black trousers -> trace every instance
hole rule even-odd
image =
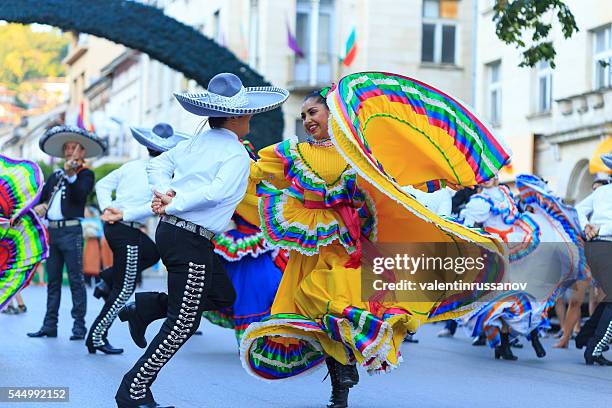
[[[83,239],[81,225],[67,227],[49,229],[49,256],[46,262],[46,266],[48,282],[47,289],[47,308],[43,324],[43,329],[51,331],[57,330],[59,309],[61,298],[62,275],[65,264],[67,269],[72,299],[71,315],[74,320],[72,333],[80,336],[86,334],[85,318],[86,310],[86,292],[82,267],[82,255]]]
[[[593,276],[600,288],[605,292],[606,296],[592,315],[600,314],[596,324],[590,323],[589,328],[594,326],[594,330],[587,344],[587,352],[591,352],[593,356],[601,355],[605,346],[611,342],[612,338],[612,247],[612,241],[595,240],[586,242],[585,247],[585,254]]]
[[[119,223],[110,224],[106,223],[104,227],[104,234],[113,253],[113,262],[111,284],[111,291],[101,311],[91,326],[86,342],[87,345],[100,346],[106,344],[108,331],[121,309],[134,292],[137,276],[144,270],[150,267],[159,261],[160,257],[154,242],[142,231]],[[108,279],[108,269],[102,272],[103,279]]]
[[[160,222],[156,232],[156,241],[162,260],[168,271],[168,297],[156,292],[140,293],[136,297],[137,305],[150,305],[144,311],[138,306],[138,312],[147,322],[163,315],[167,303],[166,318],[159,332],[150,343],[147,349],[133,367],[125,374],[116,395],[116,402],[122,406],[136,406],[154,401],[150,388],[161,369],[193,334],[198,329],[203,311],[220,309],[232,305],[235,300],[235,292],[230,279],[225,271],[219,258],[214,252],[212,242],[196,234],[167,223]]]

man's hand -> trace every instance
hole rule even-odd
[[[600,228],[600,226],[598,225],[591,224],[587,224],[584,230],[585,236],[587,240],[591,240],[598,236]]]
[[[172,202],[172,200],[176,193],[171,190],[164,194],[154,190],[154,196],[152,200],[151,207],[154,213],[161,215],[166,215],[165,210],[168,205]]]
[[[48,209],[48,205],[45,203],[37,205],[36,206],[32,208],[39,217],[44,217],[46,214]]]
[[[121,210],[114,208],[109,207],[104,210],[104,212],[101,217],[101,220],[110,224],[114,224],[115,222],[120,221],[123,219],[123,213]]]
[[[85,149],[81,148],[80,144],[77,144],[70,158],[64,162],[64,169],[66,176],[71,177],[75,175],[78,168],[82,166],[84,162]]]

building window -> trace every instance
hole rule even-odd
[[[551,110],[552,102],[552,69],[547,61],[540,61],[537,65],[537,112],[548,112]]]
[[[422,62],[426,62],[442,64],[456,64],[457,26],[458,4],[458,0],[423,0],[422,48]]]
[[[314,19],[312,18],[314,14],[313,2],[309,0],[298,0],[296,4],[296,13],[295,36],[298,46],[304,55],[304,59],[294,54],[294,83],[299,84],[314,84],[321,85],[332,81],[336,56],[334,52],[334,2],[330,0],[319,0],[318,5],[318,12],[317,27],[313,27]],[[316,51],[311,48],[311,36],[313,32],[317,37]],[[317,62],[317,68],[313,79],[310,64],[314,58]]]
[[[501,80],[501,61],[497,61],[487,65],[488,77],[488,114],[490,122],[494,125],[499,125],[501,122],[502,97]]]
[[[213,13],[213,37],[216,42],[221,46],[225,46],[225,37],[222,29],[221,22],[221,10],[219,9]]]
[[[594,38],[593,50],[594,62],[593,60],[594,77],[594,88],[598,89],[612,86],[612,32],[611,25],[603,28],[593,31],[593,40]]]

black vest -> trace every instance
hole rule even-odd
[[[57,185],[57,194],[61,196],[61,209],[64,219],[80,218],[84,218],[84,209],[88,195],[92,192],[95,182],[95,176],[92,170],[84,168],[77,172],[77,178],[74,183],[68,183],[62,170],[55,171],[47,180],[43,188],[39,202],[51,204],[50,200]]]

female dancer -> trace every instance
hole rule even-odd
[[[508,246],[510,266],[510,277],[513,281],[528,283],[526,291],[504,294],[463,318],[474,337],[485,335],[490,346],[495,348],[495,359],[517,360],[510,348],[509,335],[524,335],[529,339],[538,357],[542,358],[547,354],[539,340],[539,329],[549,327],[548,311],[561,293],[575,282],[577,276],[585,271],[586,265],[579,239],[572,224],[574,218],[569,209],[552,194],[544,182],[534,176],[522,175],[516,178],[524,204],[528,206],[531,212],[520,213],[510,190],[504,185],[499,185],[497,179],[485,183],[483,191],[473,196],[461,214],[466,225],[482,224],[485,230],[500,237]]]
[[[435,215],[402,190],[400,185],[419,185],[443,172],[431,171],[418,174],[410,168],[415,162],[406,158],[410,141],[419,137],[400,121],[382,119],[377,125],[392,127],[399,125],[402,129],[376,129],[373,134],[357,125],[372,147],[395,144],[395,155],[384,154],[391,176],[365,162],[368,151],[358,151],[353,144],[356,133],[341,131],[349,127],[341,113],[352,107],[372,115],[378,114],[410,120],[435,138],[432,148],[444,142],[452,157],[446,170],[465,177],[460,180],[449,176],[453,181],[473,184],[482,177],[474,173],[458,150],[447,142],[444,126],[430,126],[426,116],[433,114],[433,99],[447,110],[449,120],[453,109],[465,111],[456,101],[421,83],[398,75],[378,73],[361,73],[345,77],[327,96],[327,101],[318,93],[307,95],[302,106],[302,120],[310,138],[301,144],[288,140],[259,151],[260,160],[251,167],[249,192],[259,195],[259,219],[265,239],[272,244],[290,250],[290,256],[272,307],[272,315],[261,322],[251,324],[244,334],[241,346],[241,356],[245,369],[253,375],[267,379],[285,379],[303,373],[325,361],[331,378],[332,392],[329,407],[340,408],[347,406],[349,389],[359,382],[357,363],[370,373],[385,372],[397,367],[401,359],[399,348],[406,334],[415,332],[421,322],[447,319],[460,315],[474,298],[464,293],[445,293],[438,301],[400,302],[387,293],[370,293],[361,279],[370,277],[361,268],[362,254],[373,250],[369,241],[401,242],[429,240],[433,242],[478,242],[495,251],[495,242],[478,233]],[[509,158],[503,150],[492,152],[489,146],[499,146],[495,140],[482,152],[495,157],[488,163],[496,163],[492,172],[483,171],[486,180]],[[495,271],[484,275],[470,272],[463,275],[463,281],[497,280],[501,274]],[[469,126],[477,137],[489,137],[476,122],[470,122]],[[418,102],[409,92],[422,93]],[[417,154],[423,156],[428,147],[421,147]],[[449,281],[451,276],[438,276],[439,280]],[[425,159],[434,169],[435,159]],[[396,150],[403,136],[404,146]],[[351,94],[361,97],[351,102]],[[481,155],[472,162],[482,163]]]

